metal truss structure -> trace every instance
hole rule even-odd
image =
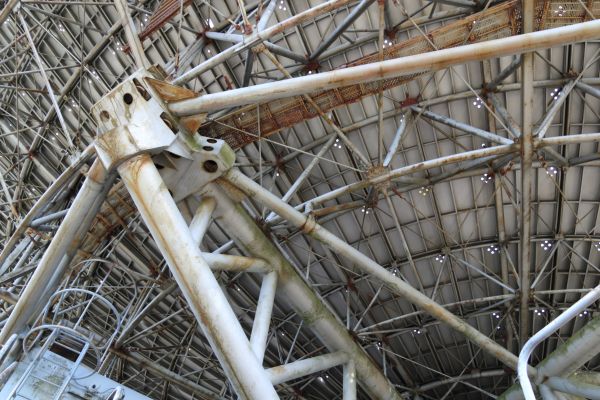
[[[161,0],[6,0],[0,13],[0,216],[2,220],[0,266],[0,385],[4,385],[23,358],[49,350],[68,358],[69,349],[75,370],[81,364],[152,399],[536,399],[600,398],[598,367],[600,316],[596,301],[600,296],[599,176],[600,106],[600,1],[594,0],[377,0]],[[57,387],[61,397],[75,376],[74,370]]]

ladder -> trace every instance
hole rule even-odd
[[[25,371],[7,398],[7,400],[16,400],[20,399],[31,400],[41,400],[40,393],[36,388],[43,386],[43,393],[47,395],[47,400],[59,400],[82,362],[91,344],[83,338],[75,335],[67,331],[56,328],[52,332],[43,345],[35,355]],[[56,349],[61,349],[72,354],[77,354],[77,358],[74,362],[68,361],[68,363],[59,363],[53,360],[53,352],[50,351],[51,348]],[[47,363],[52,364],[55,379],[50,380],[47,376],[44,377],[43,365]]]

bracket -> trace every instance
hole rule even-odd
[[[162,166],[161,173],[174,197],[178,201],[200,190],[203,186],[217,178],[233,166],[235,159],[234,152],[225,141],[201,136],[195,133],[205,118],[204,114],[178,119],[168,112],[168,103],[199,96],[190,90],[169,84],[160,79],[162,75],[158,69],[154,67],[149,70],[139,70],[105,96],[92,107],[92,114],[98,122],[98,136],[95,143],[98,156],[107,170],[113,170],[130,158],[145,153],[154,155],[154,161]]]

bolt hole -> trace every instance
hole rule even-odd
[[[218,164],[213,160],[208,160],[204,162],[203,165],[204,170],[210,173],[213,173],[217,171],[218,169]]]
[[[147,101],[149,101],[151,97],[146,90],[140,83],[137,79],[133,79],[134,84],[139,94]]]
[[[213,147],[209,146],[203,146],[203,148],[202,146],[203,150],[208,151],[213,151],[214,149]]]
[[[208,141],[206,142],[213,144],[217,143],[217,140],[215,139],[210,138],[206,140]]]
[[[133,100],[133,96],[129,93],[125,93],[123,96],[123,101],[128,105],[132,104]]]
[[[110,117],[109,113],[105,110],[104,110],[100,112],[100,116],[103,121],[107,121],[111,118]]]

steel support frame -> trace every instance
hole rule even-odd
[[[165,258],[178,285],[239,397],[243,399],[274,399],[278,398],[267,374],[261,365],[267,338],[276,285],[284,286],[288,298],[297,293],[296,304],[309,326],[315,327],[333,350],[343,350],[345,359],[351,358],[353,363],[346,365],[346,399],[354,399],[356,395],[354,362],[360,365],[358,374],[364,381],[365,390],[380,400],[398,400],[398,393],[334,316],[282,256],[268,258],[268,254],[280,254],[276,249],[252,254],[267,260],[270,267],[264,277],[251,339],[246,338],[244,332],[202,253],[199,248],[199,244],[210,223],[210,217],[217,203],[220,211],[228,204],[232,206],[223,214],[236,215],[234,202],[216,192],[202,198],[190,225],[187,225],[168,188],[172,188],[177,196],[176,182],[164,181],[149,154],[159,152],[172,138],[165,128],[154,123],[145,125],[140,123],[156,105],[156,101],[148,102],[141,97],[131,98],[131,82],[127,81],[98,103],[93,113],[103,119],[96,145],[98,156],[97,165],[116,169],[162,254]],[[250,232],[249,240],[268,245],[268,240],[253,230],[251,222],[248,227],[238,221],[229,224],[237,235]],[[244,266],[254,259],[216,254],[212,256],[231,266],[237,262]],[[105,118],[107,104],[116,118],[110,119]],[[123,106],[115,108],[114,99],[123,96]],[[116,344],[123,344],[127,335],[122,335]],[[132,332],[134,326],[128,326],[125,331]],[[171,180],[181,179],[176,174]],[[115,147],[114,143],[127,143]],[[235,261],[239,258],[243,258],[244,262]],[[141,320],[139,315],[133,322]],[[227,168],[225,164],[217,168]]]
[[[394,387],[350,334],[346,328],[318,295],[312,290],[280,251],[256,224],[254,220],[244,209],[242,205],[232,198],[239,198],[239,192],[227,185],[225,181],[219,181],[221,187],[216,184],[208,185],[205,194],[217,199],[217,208],[214,215],[215,219],[223,226],[233,228],[225,230],[238,246],[251,256],[263,258],[278,273],[277,288],[281,293],[285,293],[284,299],[293,307],[298,315],[302,317],[305,326],[313,331],[325,346],[332,352],[344,352],[348,358],[354,362],[358,382],[372,399],[380,399],[399,400],[400,398]]]
[[[537,374],[536,382],[543,383],[546,378],[553,377],[561,377],[568,376],[579,369],[600,352],[600,318],[596,317],[589,322],[566,341],[558,346],[553,352],[536,366]],[[525,398],[522,390],[519,384],[515,384],[508,390],[499,397],[499,400],[522,400]]]
[[[249,37],[245,42],[236,44],[193,68],[172,81],[173,84],[181,85],[186,83],[217,65],[225,61],[236,54],[241,54],[256,45],[292,27],[319,15],[332,11],[351,2],[353,0],[330,0],[291,17],[277,24],[263,30]]]
[[[118,171],[144,221],[167,262],[175,279],[215,353],[239,397],[243,399],[275,399],[279,398],[253,350],[237,318],[212,272],[202,255],[196,241],[149,155],[142,154],[125,162],[118,167]]]
[[[26,326],[37,314],[55,291],[80,243],[91,224],[106,195],[114,179],[114,174],[107,172],[98,159],[92,166],[83,185],[48,248],[43,256],[5,324],[0,332],[0,343],[4,343],[13,333],[21,333]]]
[[[224,176],[230,183],[241,190],[248,196],[261,203],[307,234],[320,241],[328,247],[353,262],[356,267],[369,274],[386,285],[393,292],[403,297],[428,313],[433,317],[445,323],[468,338],[509,367],[516,369],[517,363],[517,357],[458,317],[442,307],[424,294],[413,288],[403,280],[384,268],[356,249],[343,241],[321,226],[310,216],[305,216],[262,187],[245,176],[237,170],[231,169]],[[532,369],[531,373],[536,374]]]
[[[178,116],[186,116],[254,103],[258,99],[263,102],[344,86],[369,82],[421,72],[430,72],[470,61],[475,61],[537,50],[584,40],[595,39],[600,36],[600,21],[596,20],[578,24],[478,43],[393,59],[289,79],[206,95],[197,98],[175,102],[169,105],[170,112]],[[223,54],[222,59],[216,60],[220,55],[210,59],[211,64],[204,71],[216,65],[228,57],[230,52],[242,51],[236,46],[229,47]],[[175,79],[174,83],[184,83],[188,80],[179,81]]]
[[[531,226],[532,171],[533,173],[532,162],[534,149],[533,140],[533,91],[534,53],[530,52],[523,54],[521,67],[522,77],[522,89],[521,93],[522,109],[520,154],[521,158],[521,175],[520,188],[521,192],[520,219],[519,273],[521,293],[519,311],[519,340],[522,347],[525,343],[529,334],[529,311],[530,291],[531,242],[530,238]],[[523,31],[528,33],[533,31],[534,17],[534,0],[524,0],[522,4],[523,10]]]
[[[355,21],[361,14],[365,12],[368,8],[375,0],[361,0],[352,10],[340,24],[336,27],[334,31],[329,34],[313,52],[308,56],[309,60],[315,60]]]

